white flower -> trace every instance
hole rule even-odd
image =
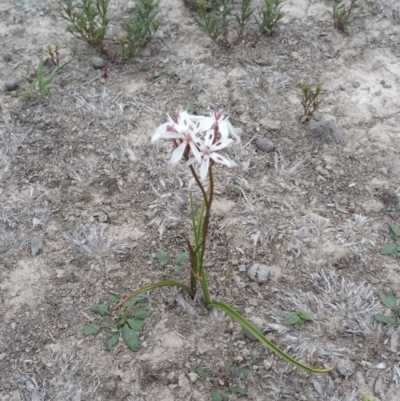
[[[216,152],[230,145],[233,140],[226,138],[222,138],[215,143],[214,143],[215,134],[214,129],[210,129],[205,136],[204,141],[200,139],[195,142],[198,148],[201,159],[200,166],[200,176],[203,181],[207,176],[208,171],[210,163],[210,159],[217,163],[225,165],[231,168],[232,164],[228,159]]]

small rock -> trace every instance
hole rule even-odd
[[[189,372],[191,373],[188,373],[189,378],[192,383],[196,382],[198,378],[198,377],[197,373],[193,372]]]
[[[92,66],[96,69],[102,69],[106,66],[106,62],[103,58],[99,57],[93,57],[91,61]]]
[[[40,238],[36,236],[33,236],[31,239],[31,250],[32,256],[34,256],[42,249],[43,245],[43,244]]]
[[[362,204],[363,207],[366,212],[374,212],[376,213],[381,212],[384,207],[381,203],[373,199],[367,201]]]
[[[16,326],[16,323],[14,322],[12,323],[11,324],[11,329],[14,330],[15,330]]]
[[[337,367],[337,369],[339,372],[341,374],[347,379],[354,373],[355,369],[355,365],[348,359],[342,359],[338,362]]]
[[[360,86],[360,82],[353,80],[351,83],[354,88],[358,88]]]
[[[129,3],[128,1],[127,7],[128,8],[126,8],[128,12],[131,12],[135,10],[136,6],[135,2],[131,1]]]
[[[323,176],[329,176],[329,172],[321,166],[317,166],[316,169],[316,171],[322,175]]]
[[[1,353],[0,356],[0,362],[4,360],[6,358],[7,354],[5,353]]]
[[[243,326],[242,331],[244,335],[244,336],[253,341],[257,341],[257,338],[246,329]],[[248,321],[257,329],[261,332],[262,330],[259,325],[257,325],[254,321],[250,320]]]
[[[171,382],[173,381],[175,377],[175,373],[172,371],[167,375],[167,379],[170,383]]]
[[[181,398],[185,398],[184,397],[189,395],[191,391],[191,386],[189,381],[185,374],[184,375],[183,373],[179,375],[178,384],[178,385],[181,389],[179,392],[180,399]]]
[[[18,87],[19,86],[17,81],[13,80],[9,80],[4,83],[6,91],[15,91]]]
[[[244,358],[245,356],[245,358],[250,356],[251,353],[250,352],[247,348],[244,348],[241,353]]]
[[[257,138],[255,142],[257,148],[262,151],[268,153],[273,152],[275,149],[275,144],[271,141],[265,138]]]
[[[266,282],[269,278],[270,273],[269,269],[266,265],[258,263],[254,263],[248,270],[248,275],[252,280],[257,282],[260,283]]]

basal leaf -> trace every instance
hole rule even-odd
[[[167,264],[169,261],[170,260],[168,255],[167,253],[163,251],[160,251],[156,253],[156,257],[159,263],[162,264]]]
[[[120,302],[119,301],[120,299],[117,295],[113,293],[109,293],[108,296],[109,300],[114,303]]]
[[[211,394],[211,400],[214,401],[223,401],[223,399],[219,392],[215,389],[212,389]]]
[[[314,320],[314,316],[312,312],[306,310],[300,309],[295,312],[302,318],[300,319],[312,321]]]
[[[179,265],[175,265],[174,264],[173,269],[175,272],[179,272],[181,268],[181,266]]]
[[[285,316],[283,323],[286,325],[293,325],[300,321],[301,319],[301,317],[295,312],[291,312]]]
[[[91,306],[91,311],[101,316],[105,316],[109,315],[108,308],[108,304],[104,303],[105,304],[95,304]]]
[[[400,227],[394,224],[390,224],[390,228],[393,233],[399,238],[400,238]]]
[[[379,314],[375,316],[375,319],[380,322],[391,325],[396,323],[396,318],[394,317],[390,317]]]
[[[139,340],[138,336],[135,331],[131,329],[128,325],[129,324],[125,324],[122,329],[122,336],[124,341],[128,348],[132,351],[137,351],[139,347]]]
[[[97,335],[100,329],[100,327],[99,325],[95,323],[91,323],[91,324],[85,326],[83,330],[83,334],[86,336],[91,335]]]
[[[144,325],[144,321],[136,318],[137,319],[128,319],[127,322],[131,329],[135,331],[139,331],[143,326]]]
[[[179,254],[178,255],[175,261],[175,265],[179,265],[187,262],[188,260],[188,254],[187,252],[183,252]]]
[[[199,377],[203,379],[207,378],[208,374],[205,368],[199,365],[195,370],[196,374],[197,373]]]
[[[106,348],[107,350],[111,350],[114,346],[116,346],[118,342],[120,337],[120,333],[118,331],[113,333],[106,339]]]
[[[138,295],[136,296],[135,296],[129,299],[124,305],[125,308],[128,308],[135,304],[136,302],[140,301],[143,297],[142,295]]]
[[[380,250],[380,254],[383,255],[389,255],[393,254],[396,250],[398,246],[397,244],[393,243],[391,244],[387,244],[383,246]]]
[[[132,314],[135,318],[143,320],[151,314],[147,309],[143,307],[138,307],[140,308],[135,308],[132,312]]]
[[[384,294],[379,292],[378,294],[383,304],[394,312],[397,313],[398,310],[397,305],[397,299],[396,295],[392,292],[387,295]]]
[[[233,387],[230,389],[232,393],[233,394],[247,395],[247,391],[244,389],[240,387]]]

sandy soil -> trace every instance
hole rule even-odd
[[[74,60],[55,81],[58,86],[43,99],[26,105],[20,100],[0,91],[0,299],[0,399],[4,401],[31,400],[210,400],[211,389],[226,389],[235,384],[248,389],[248,399],[358,401],[368,392],[378,401],[400,400],[400,364],[399,325],[387,327],[373,320],[376,313],[388,313],[377,298],[377,291],[394,291],[400,296],[400,262],[393,257],[379,255],[380,246],[388,242],[389,206],[387,194],[400,196],[400,5],[398,0],[365,1],[356,6],[348,35],[333,29],[330,5],[322,0],[286,0],[284,23],[274,36],[261,41],[254,49],[242,43],[230,51],[217,48],[203,35],[180,0],[161,0],[163,20],[159,41],[148,47],[139,58],[123,66],[109,65],[109,76],[105,83],[90,63],[95,51],[65,32],[65,22],[59,18],[59,7],[54,1],[6,0],[0,1],[0,83],[16,78],[21,93],[28,89],[46,45],[59,43],[62,61]],[[142,285],[168,277],[187,279],[187,268],[178,273],[157,263],[153,255],[161,249],[175,254],[184,250],[184,238],[190,227],[187,188],[189,176],[184,166],[167,166],[169,147],[150,145],[149,137],[170,112],[197,104],[199,114],[222,108],[230,115],[232,123],[244,131],[241,144],[228,152],[238,165],[233,169],[216,169],[216,193],[207,265],[213,294],[227,302],[263,328],[267,336],[292,355],[316,367],[339,363],[340,368],[326,376],[313,376],[294,369],[243,335],[241,328],[219,312],[209,313],[174,289],[158,289],[149,295],[146,306],[153,312],[141,334],[142,348],[131,354],[122,343],[110,352],[105,350],[104,335],[84,337],[81,329],[95,317],[90,311],[92,303],[105,301],[110,291],[123,295]],[[326,128],[320,137],[301,121],[299,82],[322,83],[327,90],[317,118],[321,125],[330,122],[335,141],[330,142]],[[312,311],[317,319],[300,332],[281,323],[285,315],[298,307]],[[111,1],[110,13],[114,21],[109,36],[119,37],[119,24],[127,15],[128,1]],[[250,280],[246,271],[255,261],[269,265],[271,280],[261,285]],[[227,378],[222,366],[229,360],[252,371],[246,380]],[[255,147],[256,138],[267,138],[275,143],[276,151],[266,154]],[[204,380],[193,373],[198,364],[210,369],[210,377]],[[244,196],[236,196],[234,188],[240,187]]]

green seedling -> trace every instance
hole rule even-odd
[[[400,228],[399,226],[394,224],[390,224],[389,236],[393,241],[393,243],[387,244],[383,246],[380,250],[380,254],[383,255],[391,255],[393,254],[400,258]]]
[[[177,272],[181,269],[182,265],[188,261],[188,256],[187,252],[183,252],[179,254],[178,254],[173,265],[173,269],[176,273]],[[170,260],[170,259],[167,253],[163,251],[160,251],[156,253],[156,257],[159,263],[163,265],[169,264]]]
[[[70,23],[67,27],[67,31],[77,38],[84,41],[93,46],[99,49],[102,49],[107,27],[109,23],[107,13],[110,0],[83,0],[79,1],[63,0],[58,3],[62,6],[62,11],[60,14],[63,19]]]
[[[395,324],[398,320],[400,317],[399,309],[397,305],[397,299],[396,295],[392,292],[388,294],[378,293],[378,295],[382,303],[391,310],[394,316],[387,316],[379,314],[375,316],[375,319],[380,322],[390,325]]]
[[[255,46],[261,37],[271,35],[279,26],[284,15],[282,9],[283,0],[264,0],[262,9],[256,17],[251,0],[242,0],[238,3],[233,0],[206,1],[208,0],[184,0],[184,2],[190,9],[194,11],[194,19],[198,25],[216,45],[226,48],[231,48],[242,40],[249,39],[251,44]],[[245,32],[247,27],[253,19],[259,28],[259,34],[255,34],[251,32]],[[236,30],[236,35],[231,32]]]
[[[333,4],[333,20],[335,28],[339,30],[344,31],[347,26],[349,25],[350,21],[350,15],[355,4],[356,0],[350,0],[350,5],[346,6],[345,2],[342,2],[338,4],[336,3]]]
[[[303,109],[304,116],[309,119],[312,117],[315,112],[319,107],[321,103],[320,95],[323,93],[323,88],[321,84],[316,84],[315,89],[312,89],[310,85],[306,83],[302,83],[301,86],[302,94],[302,98],[301,102]]]
[[[294,326],[297,330],[303,330],[307,321],[313,321],[314,317],[313,313],[305,310],[300,309],[293,312],[288,313],[285,317],[283,321],[285,325],[290,325]]]
[[[83,332],[84,336],[97,335],[102,329],[106,329],[110,333],[105,341],[106,349],[110,350],[118,344],[121,336],[128,349],[132,351],[137,351],[139,347],[139,338],[137,333],[142,329],[146,319],[151,313],[144,307],[133,307],[137,303],[141,301],[143,297],[138,296],[132,298],[125,304],[123,308],[117,311],[111,307],[108,303],[96,304],[92,305],[91,310],[94,313],[102,317],[107,317],[111,318],[112,322],[101,325],[101,324],[92,322],[84,327]],[[109,300],[113,305],[121,300],[115,293],[109,293]]]
[[[270,36],[274,30],[278,28],[284,15],[281,8],[283,1],[281,0],[264,0],[265,8],[259,12],[259,18],[261,18],[257,21],[260,31],[260,35],[257,39],[257,42],[261,36]]]
[[[60,63],[59,50],[58,44],[56,44],[54,48],[54,50],[51,45],[48,45],[46,48],[46,52],[49,56],[50,60],[54,66],[58,67]]]
[[[39,100],[43,98],[47,93],[48,91],[57,87],[51,83],[60,73],[72,60],[69,61],[58,67],[56,67],[50,75],[46,76],[44,69],[43,59],[42,57],[39,63],[37,78],[32,82],[29,91],[22,95],[25,104],[29,103],[29,102],[36,93]]]
[[[156,33],[160,26],[161,22],[158,17],[160,11],[158,2],[153,0],[139,0],[136,5],[135,14],[129,19],[123,22],[122,27],[125,32],[125,36],[120,39],[123,55],[126,59],[130,59],[138,55],[143,48],[154,38]]]

